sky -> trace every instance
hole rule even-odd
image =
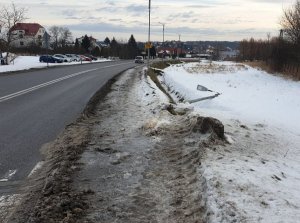
[[[245,38],[267,38],[267,33],[271,33],[272,36],[276,36],[280,27],[280,20],[283,14],[283,10],[291,6],[296,0],[151,0],[151,41],[163,41],[163,27],[161,23],[165,23],[165,40],[178,40],[180,35],[181,41],[216,40],[239,41]],[[74,38],[79,37],[86,34],[91,35],[97,39],[104,40],[107,35],[111,40],[114,36],[118,41],[127,41],[132,33],[137,41],[146,41],[148,38],[148,6],[149,0],[36,0],[14,0],[13,2],[20,7],[24,7],[28,9],[26,22],[36,22],[47,28],[53,25],[68,27],[71,31]],[[0,6],[10,3],[8,0],[0,0]]]

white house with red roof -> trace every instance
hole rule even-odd
[[[33,45],[33,44],[42,47],[46,47],[46,38],[50,36],[49,35],[46,31],[44,27],[37,23],[18,23],[12,27],[9,31],[9,32],[11,36],[11,46],[14,47],[20,48],[25,47],[29,47]]]

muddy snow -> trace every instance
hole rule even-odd
[[[205,222],[209,219],[210,211],[206,205],[205,190],[207,189],[206,184],[202,177],[201,160],[205,146],[201,143],[206,142],[206,146],[217,141],[224,142],[207,129],[204,134],[196,131],[197,121],[197,116],[192,116],[188,114],[181,116],[172,116],[166,109],[166,104],[161,102],[167,100],[144,74],[142,70],[137,75],[136,71],[131,71],[122,76],[118,82],[114,85],[112,91],[101,105],[96,109],[99,117],[99,123],[95,125],[92,133],[93,137],[90,144],[81,158],[81,162],[86,164],[77,177],[75,183],[82,190],[91,189],[95,194],[91,198],[91,207],[87,212],[87,222]]]

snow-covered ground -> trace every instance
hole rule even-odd
[[[33,68],[42,68],[47,67],[47,63],[43,63],[39,62],[39,56],[19,56],[9,65],[0,65],[0,73],[13,71],[26,70]],[[81,62],[72,62],[70,63],[49,63],[49,66],[54,66],[69,65],[80,64]],[[98,59],[97,61],[93,61],[92,63],[103,62],[109,61],[111,60],[103,59]],[[90,63],[92,62],[84,61],[82,62],[84,63]]]
[[[208,150],[202,164],[203,174],[207,181],[207,196],[209,207],[212,211],[212,222],[299,222],[300,216],[300,111],[300,83],[280,77],[271,75],[245,65],[228,62],[201,62],[176,65],[171,66],[166,69],[162,80],[174,94],[178,92],[187,101],[220,93],[221,95],[216,98],[191,104],[187,103],[181,106],[193,106],[195,112],[205,116],[211,116],[219,119],[224,123],[226,135],[230,143],[226,146],[217,146],[213,150]],[[198,85],[204,86],[214,92],[196,90]]]

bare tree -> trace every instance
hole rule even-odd
[[[57,47],[62,47],[66,46],[67,43],[72,41],[72,34],[68,27],[51,26],[49,29],[50,34],[52,38],[52,44],[54,49],[59,48]]]
[[[59,42],[59,38],[61,31],[61,27],[57,26],[51,26],[49,29],[50,35],[52,39],[52,44],[54,49],[56,49],[58,46]]]
[[[27,9],[25,8],[21,8],[17,7],[13,2],[8,6],[0,6],[0,25],[2,29],[1,36],[2,39],[6,41],[6,51],[7,49],[6,63],[8,63],[8,56],[10,48],[11,42],[13,41],[13,37],[11,32],[10,31],[12,27],[18,23],[22,22],[27,19],[26,17]]]
[[[281,25],[283,29],[283,31],[288,39],[289,40],[294,43],[298,45],[300,44],[300,1],[298,0],[297,0],[295,4],[291,7],[285,10],[284,9],[284,14],[281,21]]]
[[[67,43],[72,42],[72,34],[70,30],[68,30],[70,29],[66,27],[62,27],[60,30],[60,42],[63,47],[65,47]]]

